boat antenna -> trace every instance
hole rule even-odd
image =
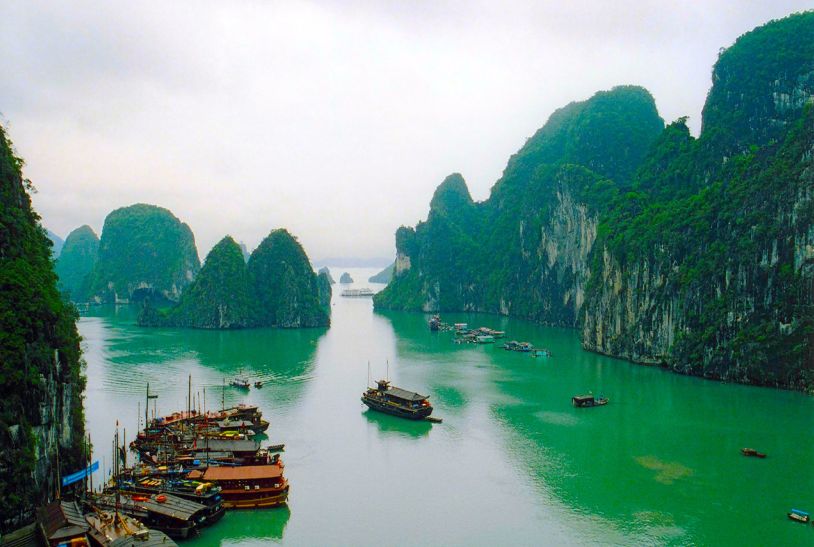
[[[386,379],[389,383],[389,359],[386,361],[387,365]]]
[[[187,418],[189,418],[191,414],[191,374],[189,375],[188,386],[188,392],[187,411]]]

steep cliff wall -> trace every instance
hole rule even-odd
[[[99,245],[98,259],[93,274],[91,294],[95,299],[104,302],[127,302],[148,297],[162,297],[171,301],[178,301],[184,288],[190,284],[201,268],[192,231],[187,224],[183,223],[168,210],[153,205],[137,204],[115,210],[106,217]]]
[[[397,256],[394,279],[373,301],[378,308],[432,311],[463,310],[493,312],[528,318],[545,323],[580,327],[585,348],[704,377],[801,389],[814,387],[814,316],[812,276],[812,162],[814,71],[814,13],[808,12],[772,22],[747,34],[722,52],[713,70],[713,85],[704,108],[703,134],[693,139],[683,117],[662,130],[650,95],[638,88],[619,88],[558,110],[513,158],[485,203],[472,203],[461,179],[446,180],[435,193],[427,221],[396,231]]]
[[[0,394],[0,533],[31,520],[36,506],[53,498],[58,474],[56,465],[59,460],[63,471],[74,469],[79,463],[83,433],[82,394],[85,384],[81,374],[79,339],[76,329],[74,309],[60,299],[51,259],[51,247],[33,209],[27,192],[30,188],[21,175],[22,161],[15,156],[4,130],[0,127]]]

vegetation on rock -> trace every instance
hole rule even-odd
[[[217,329],[243,328],[253,326],[256,320],[251,283],[247,266],[240,247],[230,236],[226,236],[210,251],[197,277],[184,291],[178,305],[168,310],[155,310],[150,302],[146,301],[139,318],[139,323],[146,326],[170,326]]]
[[[0,393],[0,511],[0,532],[5,532],[33,518],[33,508],[53,498],[56,479],[57,451],[63,474],[74,469],[80,462],[84,432],[82,397],[85,382],[81,372],[81,358],[75,308],[61,300],[52,263],[51,245],[29,200],[30,182],[23,179],[21,172],[23,162],[15,155],[4,129],[0,126]]]
[[[694,140],[682,118],[663,129],[649,94],[640,88],[616,88],[558,110],[510,161],[486,202],[473,203],[459,175],[448,178],[435,193],[427,221],[396,231],[397,257],[394,279],[374,300],[376,308],[489,311],[525,317],[551,324],[581,326],[584,347],[641,362],[661,364],[679,372],[735,381],[803,389],[814,387],[814,166],[811,152],[814,144],[814,13],[808,12],[770,23],[744,35],[721,53],[713,71],[713,85],[705,105],[702,134]]]
[[[89,293],[91,281],[91,276],[97,260],[99,244],[99,238],[89,226],[84,225],[71,232],[66,239],[61,253],[56,262],[55,268],[59,279],[59,287],[61,291],[65,292],[70,300],[74,302],[86,302]]]
[[[330,322],[328,312],[321,302],[318,281],[305,252],[297,240],[283,228],[272,231],[253,252],[248,263],[248,268],[252,283],[257,306],[257,320],[260,325],[286,328],[328,326]]]
[[[93,275],[91,295],[104,302],[139,300],[145,297],[160,297],[173,301],[178,300],[184,287],[190,284],[200,269],[200,264],[192,231],[169,211],[153,205],[138,204],[114,210],[105,220],[100,242],[98,260]]]

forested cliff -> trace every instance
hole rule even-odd
[[[802,389],[814,387],[814,356],[812,352],[814,256],[814,177],[811,166],[814,149],[814,13],[805,13],[774,21],[747,34],[719,55],[704,111],[701,136],[692,138],[683,118],[663,128],[650,95],[640,88],[617,88],[556,111],[542,129],[516,154],[484,203],[473,203],[460,175],[451,176],[436,190],[427,222],[397,231],[396,275],[390,285],[375,298],[376,307],[432,311],[465,310],[497,312],[580,328],[585,348],[706,377]]]
[[[0,533],[8,531],[33,518],[34,508],[54,498],[58,473],[56,466],[59,461],[63,472],[76,469],[79,464],[84,428],[82,401],[84,382],[81,372],[79,337],[75,326],[76,310],[61,300],[51,258],[51,245],[29,198],[30,185],[21,176],[22,161],[16,157],[4,129],[0,127],[0,394]]]

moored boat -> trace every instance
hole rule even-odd
[[[221,494],[225,507],[234,509],[275,507],[286,503],[289,491],[289,483],[283,474],[284,466],[280,457],[276,456],[269,465],[252,465],[233,467],[211,467],[204,469],[191,471],[188,475],[189,479],[203,481],[216,484],[221,488]]]
[[[789,519],[805,524],[807,524],[810,520],[810,513],[797,509],[793,508],[787,515]]]
[[[392,386],[388,380],[378,380],[376,388],[368,388],[362,395],[361,399],[363,403],[373,410],[382,412],[397,416],[415,420],[426,419],[432,412],[433,408],[430,404],[427,396]]]
[[[572,397],[572,402],[573,406],[578,407],[590,407],[606,405],[608,403],[608,399],[602,396],[598,397],[597,398],[590,394],[577,396]]]

